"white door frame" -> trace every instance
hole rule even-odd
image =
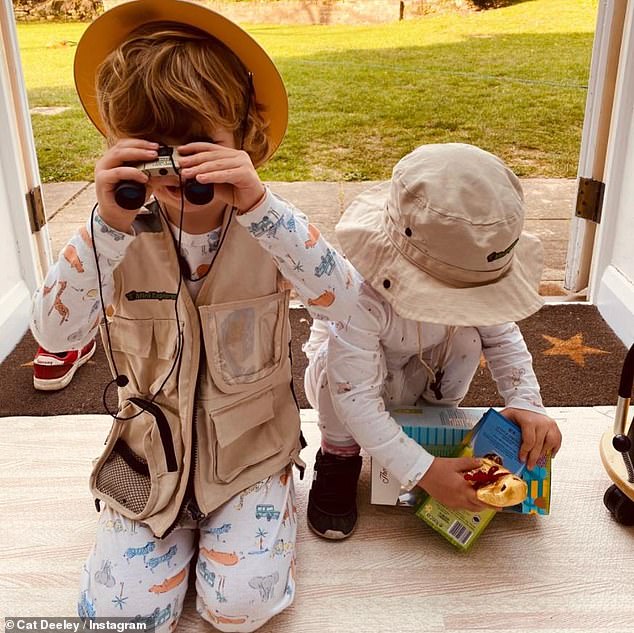
[[[606,184],[604,199],[605,218],[598,227],[596,243],[592,259],[590,282],[590,301],[599,307],[601,314],[626,345],[634,343],[634,283],[612,265],[612,257],[617,239],[618,213],[623,213],[624,203],[622,199],[625,182],[631,183],[634,174],[625,172],[626,164],[634,149],[634,2],[630,2],[627,10],[622,41],[621,60],[616,84],[615,105],[609,134],[610,140],[605,168]],[[633,203],[628,201],[629,209]]]
[[[7,121],[10,127],[4,127],[14,139],[12,143],[0,145],[0,155],[4,170],[10,162],[15,162],[20,189],[24,197],[31,191],[41,194],[41,181],[22,68],[12,2],[11,0],[0,0],[0,47],[7,74],[9,85],[4,87],[13,103],[14,114]],[[13,224],[18,235],[21,256],[26,259],[20,262],[28,284],[32,291],[40,284],[53,261],[46,217],[43,212],[43,225],[38,230],[32,231],[29,210],[24,203],[15,202],[11,208]],[[35,280],[30,269],[35,266]]]
[[[28,194],[40,184],[30,120],[20,61],[12,4],[11,0],[0,0],[0,129],[3,135],[0,145],[0,209],[2,225],[7,231],[5,238],[5,254],[9,253],[15,263],[8,275],[0,283],[0,332],[0,361],[4,359],[21,339],[28,327],[31,308],[31,295],[42,282],[43,274],[51,260],[48,233],[46,225],[36,234],[32,232],[27,198]]]
[[[604,183],[605,167],[623,31],[628,0],[600,0],[597,17],[582,136],[578,172],[578,178],[590,178]],[[597,225],[594,221],[576,217],[572,218],[567,255],[564,287],[571,292],[579,292],[588,287]]]

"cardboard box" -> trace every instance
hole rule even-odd
[[[487,410],[486,408],[457,408],[426,406],[413,406],[393,409],[389,412],[402,427],[405,433],[420,444],[434,456],[453,456],[464,438]],[[417,487],[410,491],[402,491],[400,483],[390,472],[372,458],[371,463],[371,493],[370,500],[371,504],[387,505],[416,506],[425,493]]]
[[[548,514],[550,509],[550,494],[551,462],[550,457],[542,457],[534,469],[528,471],[525,464],[519,460],[519,450],[521,443],[521,431],[518,426],[493,409],[489,409],[463,441],[463,445],[456,451],[456,456],[471,456],[482,457],[488,454],[494,454],[501,458],[503,467],[526,480],[528,488],[528,496],[522,503],[503,510],[525,514]],[[451,510],[427,495],[422,498],[417,508],[416,514],[455,546],[464,551],[469,549],[497,513],[496,509],[475,513]]]

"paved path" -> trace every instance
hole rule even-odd
[[[522,179],[527,208],[526,230],[538,235],[544,244],[545,256],[545,266],[542,278],[542,293],[550,295],[566,294],[562,289],[569,232],[576,190],[576,181],[572,179],[538,179]],[[308,215],[334,245],[338,246],[334,233],[334,228],[342,212],[354,197],[375,182],[273,182],[269,184],[274,191],[294,204]],[[86,219],[95,202],[94,184],[87,182],[48,183],[42,187],[54,254],[62,248],[68,238]]]

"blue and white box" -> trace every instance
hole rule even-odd
[[[462,408],[440,407],[428,405],[402,407],[391,409],[390,414],[403,428],[404,432],[433,455],[443,457],[452,456],[465,437],[487,410],[487,408]],[[370,503],[380,505],[415,506],[419,497],[425,493],[417,487],[412,491],[403,491],[400,484],[387,469],[372,458],[371,471],[371,488]]]

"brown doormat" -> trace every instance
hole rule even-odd
[[[618,386],[622,364],[627,350],[605,322],[594,306],[574,304],[545,305],[538,313],[519,323],[534,360],[534,367],[541,386],[545,406],[584,406],[616,404]],[[27,333],[19,344],[0,366],[0,416],[40,416],[72,414],[103,413],[102,395],[106,385],[111,379],[100,340],[94,358],[80,369],[68,387],[58,392],[40,392],[33,388],[31,362],[37,347],[30,333]],[[303,375],[307,360],[300,348],[308,336],[311,319],[306,310],[294,308],[291,312],[293,372],[294,389],[301,408],[310,408],[303,391]],[[483,365],[478,370],[463,405],[468,406],[498,406],[502,404],[487,368]]]

